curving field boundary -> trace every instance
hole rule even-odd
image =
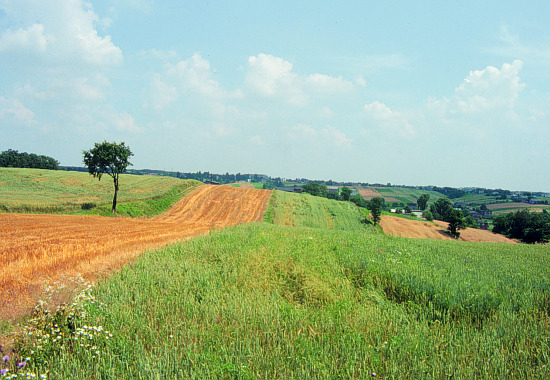
[[[219,186],[204,185],[199,187],[163,214],[151,219],[114,218],[94,216],[41,215],[17,214],[0,214],[0,319],[13,318],[27,313],[43,293],[44,284],[60,283],[77,276],[93,281],[118,268],[146,250],[207,233],[211,230],[248,222],[261,221],[272,191]]]

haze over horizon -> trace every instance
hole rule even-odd
[[[193,2],[142,0],[0,0],[0,152],[9,149],[52,156],[65,166],[83,166],[81,153],[99,141],[125,141],[134,152],[133,167],[187,172],[256,173],[275,177],[319,179],[355,182],[494,188],[550,192],[550,3],[545,1],[499,1],[335,2]]]

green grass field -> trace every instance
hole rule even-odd
[[[105,174],[100,182],[87,173],[33,169],[0,168],[0,212],[39,213],[89,214],[110,215],[114,188],[112,178]],[[167,209],[197,182],[192,180],[182,180],[170,177],[127,175],[121,175],[118,197],[117,215],[137,217],[145,217],[158,214]],[[89,210],[82,210],[82,204],[91,203],[96,206]]]
[[[275,192],[263,223],[248,224],[220,230],[203,237],[143,254],[138,260],[84,294],[73,304],[55,314],[39,314],[19,336],[19,354],[29,364],[19,371],[56,379],[236,378],[241,379],[356,378],[435,379],[452,378],[548,378],[550,346],[550,269],[547,264],[550,252],[547,245],[515,245],[407,239],[385,236],[369,224],[360,222],[365,216],[348,204],[305,195]],[[17,371],[11,358],[12,373]]]

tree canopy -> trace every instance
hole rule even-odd
[[[368,209],[371,210],[372,219],[374,224],[375,225],[380,224],[379,223],[381,219],[382,207],[384,203],[384,199],[380,197],[374,197],[369,201],[368,205]]]
[[[509,213],[505,215],[501,215],[496,217],[493,222],[494,223],[493,232],[503,234],[511,238],[518,239],[525,243],[545,243],[550,241],[550,214],[546,213],[531,213],[527,210],[522,210],[515,213]]]
[[[417,205],[419,210],[423,211],[426,210],[427,206],[430,196],[429,194],[422,194],[417,200]]]
[[[19,152],[17,150],[9,149],[0,153],[0,167],[29,168],[57,170],[59,165],[58,161],[51,157],[43,155],[38,155],[33,153]]]
[[[133,154],[128,146],[123,142],[119,144],[105,141],[101,143],[95,143],[95,147],[87,151],[83,151],[84,159],[84,163],[88,169],[89,173],[100,180],[103,174],[107,174],[113,178],[115,190],[112,208],[113,214],[116,210],[117,200],[117,196],[119,188],[119,175],[125,172],[127,167],[131,164],[129,159]]]
[[[350,199],[351,193],[352,193],[351,189],[345,186],[341,188],[341,196],[344,201],[349,201]]]

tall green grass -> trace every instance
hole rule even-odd
[[[38,374],[48,373],[51,378],[87,379],[92,378],[364,378],[548,378],[550,270],[547,265],[548,247],[416,240],[382,236],[371,227],[349,231],[314,228],[295,228],[262,223],[239,226],[214,232],[207,236],[148,253],[94,289],[95,303],[86,305],[86,317],[77,319],[74,329],[93,326],[111,332],[112,338],[99,340],[92,350],[78,345],[69,329],[56,350],[50,350],[48,363],[40,364],[29,337],[20,354],[31,357],[29,367]]]
[[[351,202],[342,202],[314,196],[305,193],[301,194],[274,190],[264,220],[274,224],[287,226],[321,228],[341,230],[365,230],[366,214]]]

